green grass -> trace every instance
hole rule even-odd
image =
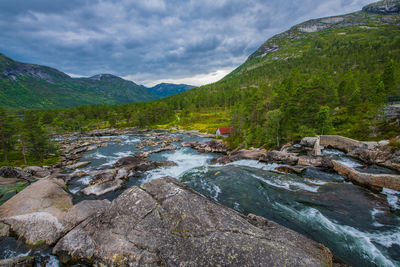
[[[182,114],[182,112],[177,114],[177,119],[170,123],[166,124],[159,125],[155,125],[151,128],[158,129],[169,129],[174,128],[186,130],[195,130],[206,133],[215,134],[218,127],[225,126],[230,126],[230,119],[231,113],[229,109],[221,108],[215,108],[211,111],[206,109],[186,114]]]
[[[27,164],[24,164],[24,161],[23,156],[20,152],[14,151],[12,151],[8,153],[8,161],[4,161],[4,157],[1,157],[2,161],[0,161],[0,166],[22,167],[29,166],[51,166],[55,165],[59,162],[61,161],[61,157],[57,155],[49,156],[43,160],[39,160],[33,156],[29,154],[27,156]],[[0,149],[1,156],[3,155],[3,151],[1,150]]]
[[[30,182],[17,182],[19,183],[8,185],[0,185],[0,205],[2,205],[4,203],[13,196],[21,191],[30,184],[28,183]]]
[[[400,150],[400,141],[395,139],[391,139],[389,143],[389,147],[390,146],[392,150]]]

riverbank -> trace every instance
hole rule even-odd
[[[203,251],[204,241],[226,228],[230,236],[228,242],[239,244],[244,237],[228,227],[228,221],[209,225],[205,219],[212,215],[206,213],[201,219],[184,203],[192,203],[196,198],[201,203],[207,203],[195,197],[183,182],[199,193],[232,209],[227,213],[229,217],[238,212],[246,216],[253,213],[267,218],[266,225],[274,225],[270,220],[277,222],[329,247],[333,252],[352,264],[364,262],[359,253],[366,253],[374,263],[395,262],[396,256],[385,250],[377,254],[383,248],[368,243],[350,248],[341,247],[341,238],[332,229],[324,232],[324,221],[341,228],[347,225],[357,229],[362,236],[374,239],[366,230],[379,224],[385,225],[385,229],[392,229],[397,219],[396,210],[397,200],[393,200],[398,194],[394,191],[389,193],[388,188],[384,188],[381,194],[345,182],[343,177],[335,173],[326,158],[330,158],[362,167],[362,161],[355,161],[343,152],[323,148],[321,157],[312,155],[315,144],[311,141],[287,145],[279,151],[247,150],[231,152],[219,142],[181,132],[131,130],[95,132],[89,136],[76,138],[72,135],[59,137],[58,143],[64,144],[62,152],[64,158],[63,163],[49,171],[50,175],[40,179],[6,203],[30,203],[23,193],[34,185],[47,180],[51,181],[52,186],[36,186],[35,196],[50,195],[45,192],[37,191],[60,186],[67,194],[58,198],[66,201],[49,207],[33,206],[24,208],[24,214],[8,214],[4,220],[11,231],[11,236],[24,237],[32,245],[43,245],[42,240],[65,262],[86,261],[109,263],[110,257],[118,262],[127,262],[139,257],[150,257],[150,262],[157,264],[166,259],[160,254],[151,254],[154,249],[160,249],[159,244],[170,246],[173,239],[178,244],[189,244],[187,240],[199,240],[198,251]],[[153,225],[164,239],[153,238],[152,243],[145,243],[152,250],[140,250],[139,254],[130,253],[137,244],[143,244],[143,239],[130,239],[125,221],[114,220],[116,210],[121,215],[129,211],[128,205],[148,214],[133,232],[138,233],[146,225]],[[111,247],[106,245],[101,249],[104,253],[92,248],[90,242],[102,243],[108,231],[122,234],[115,239],[129,249],[120,255]],[[330,213],[341,214],[351,213],[354,208],[360,212],[356,225],[350,220]],[[344,238],[356,242],[357,238],[351,236],[355,231],[343,228]],[[45,228],[30,232],[32,219]],[[197,229],[191,220],[205,220],[205,227]],[[240,231],[254,231],[251,217],[247,226]],[[182,192],[164,204],[165,195],[175,196],[176,192]],[[212,208],[214,214],[223,213],[218,205]],[[157,180],[168,175],[177,178],[179,182],[173,182],[169,178]],[[115,228],[111,229],[104,223],[107,217]],[[73,252],[78,243],[73,242],[79,242],[85,249]],[[152,198],[159,202],[158,209],[153,209]],[[316,221],[305,223],[306,213]],[[156,221],[159,216],[163,218],[177,218],[169,220]],[[371,222],[370,216],[375,208],[377,212]],[[277,256],[274,261],[280,263],[279,252],[275,251]],[[391,233],[379,232],[387,239]],[[307,225],[312,228],[316,235],[307,230]],[[169,255],[176,255],[168,250],[162,251]],[[249,253],[242,248],[236,253]],[[89,207],[95,214],[89,212],[84,207]],[[97,234],[92,229],[103,229]],[[132,194],[140,194],[139,200]],[[294,211],[300,213],[292,217]],[[358,222],[369,223],[364,226]],[[393,242],[397,247],[397,238]],[[384,242],[380,239],[373,242]],[[187,201],[178,202],[182,198]],[[90,255],[84,251],[92,251]]]

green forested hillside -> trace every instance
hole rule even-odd
[[[264,44],[242,65],[221,81],[157,101],[113,107],[98,107],[94,106],[43,113],[46,123],[59,130],[72,130],[110,125],[125,126],[149,126],[162,124],[166,126],[187,126],[198,121],[202,114],[215,113],[214,122],[212,116],[207,117],[207,123],[232,124],[235,128],[235,135],[229,139],[232,145],[274,146],[306,135],[334,133],[361,139],[389,138],[400,134],[400,128],[396,120],[386,121],[382,114],[389,96],[400,96],[400,14],[384,15],[361,11],[346,15],[309,21],[296,26],[286,32],[273,37]],[[75,124],[77,116],[80,126]],[[109,121],[105,125],[99,121]],[[68,118],[68,123],[62,123]]]
[[[0,106],[16,108],[64,108],[82,105],[99,104],[108,104],[110,105],[152,100],[157,98],[143,87],[131,82],[109,74],[97,75],[90,78],[72,78],[65,74],[57,70],[48,67],[17,62],[1,54],[0,55]]]

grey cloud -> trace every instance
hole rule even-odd
[[[108,72],[121,76],[131,76],[151,80],[188,77],[237,66],[265,41],[274,34],[281,32],[306,19],[349,12],[358,10],[373,0],[305,0],[301,1],[287,0],[146,0],[71,0],[67,1],[55,0],[1,0],[0,5],[0,52],[21,61],[49,65],[66,72],[90,76],[99,73]]]

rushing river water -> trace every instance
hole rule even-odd
[[[174,161],[178,166],[164,167],[147,172],[141,178],[132,178],[127,186],[138,185],[165,176],[175,177],[198,192],[216,201],[245,214],[253,213],[275,221],[307,236],[323,244],[339,257],[353,266],[400,266],[400,192],[385,189],[379,194],[345,181],[341,175],[318,168],[308,168],[301,176],[276,172],[277,164],[266,164],[251,160],[243,160],[225,165],[212,165],[210,160],[218,155],[212,154],[201,154],[191,148],[182,148],[180,142],[172,144],[178,146],[178,150],[154,154],[149,158],[157,161],[161,160]],[[90,165],[76,171],[87,171],[110,168],[120,158],[139,152],[136,146],[146,137],[136,136],[120,136],[123,142],[117,142],[84,154],[81,161],[92,161]],[[39,258],[48,255],[50,250],[32,252],[11,238],[1,244],[9,246],[0,250],[0,258],[36,253]],[[341,152],[333,150],[324,150],[324,154],[335,154],[340,157],[340,161],[361,171],[378,173],[390,171],[376,166],[363,169],[361,163],[347,157]],[[75,195],[75,201],[95,198],[81,195],[79,191],[87,186],[92,177],[89,176],[74,180],[69,186],[69,190]],[[207,141],[207,139],[178,134],[171,134],[177,137],[183,137],[185,141]],[[121,193],[124,189],[99,197],[112,200]],[[52,255],[46,266],[58,266],[58,261]],[[146,148],[140,151],[150,150],[155,148]]]

